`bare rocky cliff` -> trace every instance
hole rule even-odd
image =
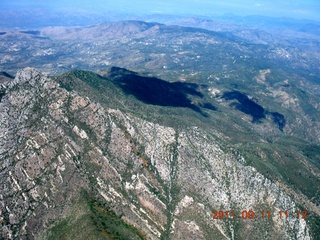
[[[298,206],[281,189],[250,166],[246,166],[246,160],[241,156],[222,146],[214,135],[195,126],[183,129],[175,129],[147,121],[120,110],[103,107],[78,93],[61,88],[58,83],[34,69],[27,68],[18,72],[15,79],[2,85],[2,96],[0,104],[0,231],[2,239],[63,239],[92,239],[112,239],[112,234],[117,234],[124,239],[311,239],[309,226],[306,220],[297,218]],[[232,219],[213,219],[213,210],[234,211],[237,215]],[[238,218],[245,209],[255,211],[255,219]],[[289,211],[289,219],[280,219],[278,211]],[[262,210],[271,212],[271,218],[261,218]],[[113,224],[116,218],[121,229]]]

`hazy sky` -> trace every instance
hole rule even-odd
[[[227,13],[232,13],[236,15],[260,15],[282,17],[289,17],[301,19],[311,19],[320,21],[320,0],[216,0],[130,0],[48,0],[0,0],[0,9],[18,9],[35,8],[39,7],[54,10],[86,10],[100,13],[105,12],[142,13],[146,14],[151,13],[185,14],[206,15],[221,15]]]

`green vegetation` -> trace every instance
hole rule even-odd
[[[320,199],[314,198],[319,190],[316,186],[319,186],[319,180],[317,176],[311,173],[311,169],[316,171],[316,166],[304,156],[292,148],[290,148],[286,145],[274,143],[252,144],[244,146],[240,149],[248,164],[254,167],[265,176],[274,181],[278,180],[285,183],[287,185],[292,187],[292,189],[297,189],[309,198],[314,200],[317,203]]]
[[[311,235],[313,238],[314,239],[318,239],[320,235],[320,216],[312,212],[308,212],[307,219],[306,217],[307,224],[309,224],[311,231]]]
[[[97,200],[89,200],[90,209],[93,214],[92,219],[96,227],[101,234],[102,235],[110,239],[124,239],[122,240],[131,239],[144,239],[143,234],[133,227],[127,224],[118,216],[114,212],[109,209],[101,202]]]
[[[109,239],[112,240],[145,239],[144,235],[138,230],[124,222],[124,221],[106,206],[101,200],[97,199],[87,192],[83,190],[80,198],[71,206],[71,210],[69,215],[64,217],[44,235],[42,237],[43,239],[56,240],[71,240],[75,239],[80,240],[86,240],[90,239],[95,240]]]

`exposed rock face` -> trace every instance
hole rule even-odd
[[[264,177],[251,167],[245,166],[245,159],[221,148],[213,136],[196,127],[180,130],[162,126],[114,109],[107,109],[87,98],[61,88],[56,82],[33,69],[28,68],[19,72],[14,80],[5,85],[5,93],[0,102],[0,217],[1,239],[41,239],[49,236],[50,230],[69,214],[76,199],[80,198],[82,188],[90,191],[128,224],[139,230],[145,239],[310,239],[309,228],[305,220],[297,218],[295,213],[298,209],[294,202],[272,182]],[[227,211],[235,210],[235,219],[212,219],[213,209]],[[256,216],[254,220],[238,218],[243,210],[254,210]],[[270,210],[272,214],[270,219],[261,219],[261,210]],[[280,219],[278,211],[288,211],[291,216],[287,219]]]

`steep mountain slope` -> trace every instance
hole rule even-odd
[[[310,239],[315,232],[311,229],[313,224],[309,218],[303,219],[305,207],[296,204],[283,190],[252,167],[247,165],[246,158],[224,143],[224,133],[217,129],[210,130],[209,125],[197,125],[198,119],[209,118],[194,110],[192,102],[187,106],[158,105],[153,102],[142,103],[128,80],[128,75],[142,83],[145,79],[123,69],[113,69],[105,78],[92,73],[77,71],[54,78],[47,77],[33,69],[28,68],[18,72],[15,79],[1,86],[2,96],[0,104],[0,157],[1,161],[0,180],[0,193],[1,231],[3,239],[89,239],[181,239]],[[189,119],[180,114],[181,122],[174,125],[175,116],[169,120],[153,119],[154,115],[167,117],[166,110],[181,113],[186,112]],[[149,119],[140,114],[146,110],[137,111],[142,105],[151,110]],[[201,93],[192,85],[186,92],[196,97]],[[213,219],[214,210],[225,212],[221,219]],[[255,212],[254,219],[248,218],[249,209]],[[184,94],[172,86],[174,94]],[[159,80],[154,80],[158,85],[163,83]]]
[[[175,82],[169,83],[157,78],[148,77],[121,68],[111,68],[104,77],[91,73],[80,71],[74,71],[56,78],[63,87],[69,90],[74,90],[94,100],[107,107],[118,108],[152,122],[156,122],[162,125],[175,128],[183,128],[182,126],[196,125],[209,132],[213,132],[226,145],[230,145],[246,157],[247,164],[256,168],[266,176],[276,182],[300,204],[308,206],[308,210],[319,212],[318,207],[320,199],[319,181],[320,177],[319,155],[320,147],[312,141],[317,142],[317,127],[313,128],[308,123],[311,116],[318,123],[316,115],[310,115],[306,112],[300,113],[297,106],[292,108],[281,102],[284,106],[279,105],[268,96],[264,102],[259,95],[260,99],[254,99],[252,95],[226,88],[214,89],[217,92],[213,98],[212,87],[184,82]],[[312,140],[306,141],[307,132],[309,132]],[[181,89],[175,90],[177,84]],[[304,100],[300,98],[299,106]],[[315,111],[311,114],[320,114]],[[309,103],[304,103],[304,108]]]

